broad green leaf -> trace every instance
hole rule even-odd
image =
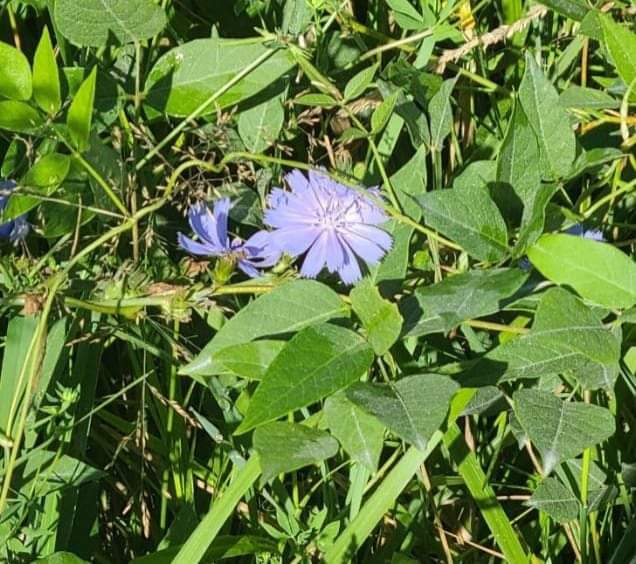
[[[16,417],[18,403],[14,405],[14,401],[22,396],[26,382],[22,381],[21,387],[17,387],[20,383],[20,372],[25,362],[30,344],[38,322],[37,317],[27,317],[15,316],[9,321],[6,331],[6,337],[4,341],[2,365],[0,376],[0,431],[4,434],[13,436],[13,432],[7,433],[8,425]]]
[[[259,455],[262,471],[262,481],[266,482],[279,474],[289,472],[334,456],[338,451],[338,442],[326,432],[289,422],[272,422],[257,429],[254,434],[253,441],[254,448]]]
[[[347,100],[351,100],[356,98],[362,94],[371,84],[378,68],[378,64],[374,64],[365,68],[354,75],[347,83],[344,90],[344,98]]]
[[[334,325],[325,324],[306,328],[291,339],[271,363],[262,381],[251,399],[245,418],[235,433],[239,434],[313,403],[357,381],[371,365],[374,355],[369,345],[357,334],[347,329]]]
[[[213,354],[214,371],[215,375],[227,373],[248,379],[261,380],[273,360],[287,343],[283,341],[267,340],[258,340],[251,342],[238,344],[223,348]]]
[[[539,485],[528,502],[529,505],[547,514],[559,523],[565,523],[578,518],[581,505],[579,501],[570,490],[555,478],[546,477]]]
[[[371,474],[376,471],[383,444],[384,425],[347,398],[345,391],[341,391],[327,398],[324,408],[324,414],[327,426],[331,432],[338,440],[351,459],[366,467]]]
[[[326,285],[310,280],[296,280],[282,285],[256,299],[242,309],[229,321],[221,329],[192,362],[181,369],[181,373],[191,375],[210,375],[209,369],[213,366],[213,353],[231,345],[243,344],[265,336],[296,332],[305,327],[323,322],[333,318],[347,315],[347,308],[339,296]]]
[[[281,97],[275,96],[251,108],[240,113],[238,120],[238,131],[240,136],[248,151],[255,153],[259,153],[264,151],[276,141],[283,125],[284,117],[284,112]]]
[[[24,102],[12,100],[0,100],[0,129],[5,129],[16,132],[25,133],[34,133],[43,125],[45,121],[38,111],[28,104]]]
[[[453,122],[452,108],[450,100],[457,78],[453,78],[445,81],[429,102],[428,111],[430,122],[430,144],[432,150],[441,151],[443,146],[444,139],[451,133]]]
[[[299,96],[293,100],[294,105],[311,106],[318,106],[328,108],[332,107],[338,104],[338,102],[328,94],[318,93],[310,93]]]
[[[426,444],[433,434],[441,425],[446,417],[451,399],[459,385],[449,378],[433,374],[419,374],[406,377],[389,384],[356,383],[346,390],[347,397],[356,404],[376,417],[398,436],[414,445],[423,452],[426,448]]]
[[[607,93],[601,90],[575,85],[570,85],[567,89],[562,92],[559,98],[561,105],[565,108],[598,109],[598,110],[609,109],[617,109],[620,105],[620,101]]]
[[[251,43],[241,40],[211,38],[193,40],[170,50],[159,59],[149,74],[146,84],[146,103],[159,110],[174,116],[186,116],[192,112],[247,66],[268,50],[259,39]],[[273,83],[292,68],[293,60],[287,51],[281,49],[222,95],[208,108],[207,113],[233,105],[254,95]]]
[[[479,185],[471,189],[442,189],[429,192],[418,199],[423,210],[425,223],[456,242],[471,255],[480,260],[491,261],[501,260],[508,254],[506,225],[499,210],[487,191]]]
[[[611,17],[605,14],[598,14],[602,30],[604,41],[611,56],[613,62],[619,75],[628,88],[636,78],[636,34],[631,31],[626,25],[621,25],[614,22]],[[636,86],[633,86],[630,96],[630,101],[636,101]]]
[[[528,256],[536,268],[547,278],[555,283],[570,286],[584,298],[592,303],[609,308],[628,308],[636,304],[636,266],[631,258],[612,245],[572,235],[562,234],[545,234],[528,251]]]
[[[430,133],[428,121],[426,115],[414,101],[407,100],[398,104],[395,109],[395,114],[399,117],[403,119],[408,131],[411,143],[415,149],[427,149],[430,145]]]
[[[79,151],[83,151],[88,148],[89,144],[92,115],[94,105],[97,67],[94,67],[89,75],[79,88],[73,99],[68,111],[67,118],[67,125],[71,139]]]
[[[551,393],[533,389],[520,389],[514,395],[515,412],[528,437],[541,453],[545,475],[549,473],[561,462],[579,455],[584,449],[601,443],[613,434],[615,429],[614,418],[608,409],[587,403],[561,400]]]
[[[79,3],[75,0],[56,0],[54,6],[54,20],[59,32],[76,45],[99,47],[105,46],[112,37],[122,44],[137,42],[150,38],[157,34],[165,27],[167,21],[164,11],[155,3],[151,0],[83,0]]]
[[[526,209],[531,206],[541,186],[541,175],[539,163],[539,148],[535,134],[529,124],[521,104],[516,101],[511,119],[497,159],[497,182],[505,184],[502,188],[502,196],[505,201],[506,217],[518,215],[521,208]]]
[[[351,290],[350,295],[353,310],[360,319],[367,334],[367,338],[377,355],[382,355],[387,352],[399,337],[402,325],[402,320],[397,305],[382,298],[376,286],[374,286],[370,279],[365,278]]]
[[[531,127],[536,135],[539,145],[544,179],[550,180],[560,178],[568,175],[575,157],[576,146],[575,137],[567,114],[564,108],[560,105],[557,91],[545,76],[530,53],[525,54],[526,69],[519,90],[519,100]]]
[[[396,21],[400,27],[406,30],[420,30],[425,27],[425,23],[421,14],[410,4],[408,0],[387,0],[386,2],[392,10]]]
[[[44,27],[39,43],[35,52],[33,63],[33,97],[37,104],[46,112],[50,115],[57,113],[61,106],[61,90],[58,69],[49,33],[48,28]]]
[[[375,283],[391,284],[398,287],[406,274],[409,261],[409,255],[410,243],[413,233],[413,228],[396,220],[392,220],[382,227],[386,231],[392,236],[393,240],[392,248],[377,266],[371,269],[371,276]]]
[[[584,0],[546,0],[543,4],[560,14],[573,19],[580,22],[590,10],[590,8]]]
[[[312,6],[308,0],[289,0],[285,2],[283,10],[283,21],[281,27],[283,34],[296,36],[304,32],[311,23],[313,14]]]
[[[520,289],[528,275],[519,269],[503,268],[502,269],[474,270],[448,277],[438,283],[418,288],[412,296],[405,299],[399,307],[405,319],[405,329],[408,336],[418,336],[438,332],[447,332],[467,320],[495,313],[503,308],[504,301]]]
[[[395,191],[398,199],[405,213],[418,222],[421,217],[422,211],[420,207],[417,203],[417,199],[426,193],[427,180],[426,161],[427,150],[425,146],[420,146],[414,155],[396,172],[390,178],[391,184]]]
[[[41,200],[38,196],[49,196],[59,187],[66,177],[70,170],[71,160],[68,155],[57,153],[49,153],[38,160],[25,175],[19,184],[19,188],[10,196],[9,201],[2,214],[3,221],[7,221],[25,213],[38,205]],[[22,194],[23,189],[30,194]]]
[[[0,42],[0,95],[15,100],[30,100],[32,92],[32,82],[31,71],[28,60],[21,51],[3,42]]]
[[[527,248],[535,242],[542,234],[545,226],[546,212],[546,207],[559,187],[553,183],[541,183],[537,190],[528,200],[524,207],[517,241],[513,250],[513,256],[516,258],[521,256],[526,252]]]
[[[605,327],[597,314],[569,292],[559,288],[553,288],[544,293],[537,309],[531,332],[519,338],[508,341],[492,350],[476,363],[467,376],[468,383],[475,377],[478,381],[493,384],[502,381],[526,378],[536,378],[571,371],[586,389],[593,389],[601,387],[612,388],[618,373],[618,363],[620,355],[620,339],[609,329]]]
[[[384,99],[378,107],[376,108],[371,117],[371,128],[373,133],[379,133],[386,125],[393,112],[398,98],[399,92],[395,92]]]

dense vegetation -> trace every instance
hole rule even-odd
[[[636,243],[636,60],[635,5],[629,1],[415,0],[3,0],[0,4],[0,274],[2,358],[0,377],[0,561],[58,563],[329,562],[631,562],[636,552],[636,271],[632,256]]]

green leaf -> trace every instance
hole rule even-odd
[[[152,37],[157,34],[165,27],[167,20],[164,11],[151,0],[83,0],[79,3],[74,0],[56,0],[54,6],[54,20],[59,32],[76,45],[99,47],[105,46],[112,37],[122,44],[142,41]]]
[[[570,85],[567,89],[562,92],[559,98],[561,105],[565,108],[595,109],[599,110],[608,109],[617,109],[620,105],[620,101],[603,91],[587,87],[583,87],[576,85]]]
[[[536,378],[571,371],[584,387],[590,389],[601,387],[612,388],[618,373],[618,363],[620,355],[620,339],[609,329],[604,326],[598,315],[570,293],[560,288],[552,288],[543,294],[536,311],[535,320],[530,333],[520,338],[508,341],[492,350],[473,366],[466,378],[472,385],[473,376],[480,382],[492,384],[502,381],[524,378]]]
[[[387,352],[399,337],[402,325],[402,319],[396,305],[382,298],[376,286],[374,286],[370,279],[365,278],[351,290],[350,297],[353,310],[362,322],[363,326],[367,333],[367,338],[377,355],[382,355]]]
[[[531,441],[537,448],[542,456],[544,471],[547,476],[561,462],[581,454],[585,448],[592,447],[602,442],[612,435],[615,429],[614,418],[609,410],[598,406],[579,402],[562,401],[551,393],[534,389],[524,389],[516,391],[513,397],[517,417]]]
[[[426,444],[433,434],[442,424],[448,411],[450,400],[459,386],[447,377],[431,374],[419,374],[403,378],[394,383],[386,384],[357,383],[346,390],[347,397],[356,404],[376,417],[397,435],[422,451],[426,450]]]
[[[353,100],[362,94],[371,84],[378,68],[378,64],[374,64],[365,68],[354,75],[347,83],[344,90],[344,96],[345,100]]]
[[[340,297],[326,285],[310,280],[296,280],[282,285],[256,299],[242,309],[228,322],[220,330],[191,363],[181,369],[181,373],[191,375],[208,375],[213,363],[212,354],[225,347],[249,342],[264,336],[295,332],[308,326],[346,315],[347,309]]]
[[[555,184],[541,183],[536,192],[530,196],[524,207],[517,241],[513,250],[513,256],[517,258],[523,255],[531,244],[532,245],[543,232],[545,224],[546,212],[546,207],[559,187]]]
[[[451,94],[458,78],[455,78],[444,81],[439,89],[431,99],[428,106],[428,111],[430,122],[430,140],[431,150],[441,151],[443,146],[443,141],[452,132],[453,119],[451,101]]]
[[[334,456],[338,451],[338,442],[326,432],[289,422],[272,422],[257,429],[254,434],[253,445],[260,458],[263,483],[268,481],[279,474],[289,472]]]
[[[609,308],[628,308],[636,304],[636,266],[631,258],[612,245],[572,235],[562,234],[545,234],[528,251],[528,256],[536,268],[547,278],[555,283],[570,286],[584,298],[592,303]]]
[[[501,260],[508,254],[506,225],[499,210],[486,189],[478,185],[468,189],[442,189],[429,192],[418,199],[424,213],[424,220],[429,226],[455,241],[470,254],[479,260],[492,261]]]
[[[89,143],[93,108],[94,104],[96,81],[96,75],[97,67],[94,67],[88,77],[83,82],[76,93],[68,111],[67,120],[67,125],[71,139],[79,151],[83,151],[88,148]]]
[[[425,194],[427,182],[426,161],[427,150],[425,146],[420,146],[413,156],[396,172],[390,178],[391,184],[395,190],[398,199],[405,213],[418,222],[421,217],[422,211],[420,207],[417,203],[417,199]]]
[[[44,119],[36,109],[24,102],[12,100],[0,100],[0,129],[5,129],[16,132],[25,133],[35,133],[44,123]]]
[[[245,418],[234,434],[239,434],[313,403],[355,382],[366,372],[373,360],[373,352],[367,343],[357,334],[347,329],[333,325],[324,324],[306,328],[293,337],[271,363],[263,379],[251,400]]]
[[[46,112],[50,115],[57,113],[61,106],[61,90],[58,69],[49,33],[48,28],[44,27],[41,38],[35,52],[33,63],[33,96],[37,104]]]
[[[399,92],[394,92],[394,93],[385,98],[380,105],[376,108],[371,117],[371,127],[373,133],[379,133],[386,125],[393,112],[398,98]]]
[[[59,187],[66,177],[70,170],[71,160],[69,156],[58,153],[50,153],[40,158],[29,170],[19,184],[19,189],[12,194],[7,205],[2,214],[3,221],[7,221],[25,213],[37,206],[41,200],[38,195],[49,196]],[[28,190],[31,194],[21,194],[22,189]]]
[[[214,365],[218,367],[214,369],[214,375],[229,373],[247,379],[262,380],[270,364],[286,344],[284,341],[264,340],[257,341],[229,346],[215,352],[212,357]]]
[[[283,34],[295,36],[305,32],[307,28],[311,23],[313,14],[312,6],[308,0],[289,0],[285,2],[283,10],[283,21],[281,27]]]
[[[501,146],[497,161],[497,182],[503,183],[502,194],[505,204],[505,215],[509,217],[517,215],[522,206],[524,211],[531,206],[541,186],[541,174],[539,166],[539,148],[536,136],[529,123],[521,105],[517,100],[512,114],[505,137]]]
[[[605,43],[618,73],[626,86],[629,87],[636,78],[636,36],[627,26],[616,24],[607,14],[598,14],[601,26]],[[636,101],[636,86],[633,86],[630,96],[632,102]]]
[[[387,0],[386,2],[393,11],[395,19],[399,26],[406,30],[420,30],[425,27],[425,23],[421,14],[406,0]]]
[[[502,309],[505,301],[520,289],[528,275],[519,269],[503,268],[502,269],[474,270],[448,277],[436,284],[418,288],[412,296],[405,299],[400,307],[405,319],[405,329],[408,336],[419,336],[437,332],[447,332],[465,321],[494,313]]]
[[[145,102],[151,106],[170,115],[177,116],[186,116],[191,113],[237,74],[268,50],[260,40],[251,41],[227,39],[211,38],[193,40],[170,50],[160,58],[150,72],[145,86],[146,94]],[[234,105],[256,94],[276,81],[293,67],[293,60],[286,50],[280,50],[217,99],[206,112],[212,113],[219,109]]]
[[[299,96],[293,100],[294,105],[311,106],[318,106],[328,108],[332,107],[338,104],[338,103],[334,98],[327,94],[319,93],[310,93]]]
[[[580,22],[590,10],[590,8],[584,0],[547,0],[541,3],[560,14],[573,19]]]
[[[392,248],[377,266],[371,269],[371,276],[375,283],[390,283],[397,287],[406,274],[409,261],[409,255],[410,243],[414,229],[408,225],[395,220],[391,220],[382,228],[392,236],[393,240]]]
[[[243,112],[239,115],[238,122],[238,133],[249,152],[258,153],[262,152],[273,144],[277,139],[283,125],[284,119],[284,112],[281,97],[276,96]]]
[[[32,82],[31,71],[28,60],[21,51],[3,42],[0,42],[0,95],[15,100],[30,100],[32,92]]]
[[[20,380],[20,372],[27,358],[28,350],[38,322],[37,317],[27,317],[15,316],[9,321],[6,331],[6,337],[4,341],[2,365],[0,376],[0,430],[3,434],[13,436],[13,432],[7,433],[8,426],[17,416],[16,406],[12,404],[15,398],[21,398],[26,382]]]
[[[347,398],[345,391],[341,391],[327,398],[324,408],[324,414],[327,426],[331,432],[338,440],[351,459],[364,466],[372,473],[376,470],[383,445],[384,425],[374,417],[368,414]]]
[[[552,518],[559,523],[564,523],[574,520],[578,518],[581,505],[579,501],[569,489],[554,478],[546,477],[539,485],[528,502],[529,505],[547,514]]]
[[[526,69],[519,90],[519,100],[531,127],[536,135],[539,145],[544,178],[552,180],[566,176],[570,170],[575,157],[576,146],[575,137],[567,113],[560,104],[557,91],[545,76],[530,53],[525,54]]]

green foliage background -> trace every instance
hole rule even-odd
[[[32,232],[15,247],[3,241],[0,262],[2,361],[0,372],[0,560],[10,562],[294,562],[630,562],[636,552],[636,309],[635,237],[636,39],[633,2],[486,0],[235,0],[3,0],[0,4],[0,177],[17,181],[2,211],[3,224],[26,214]],[[176,231],[187,231],[186,210],[194,201],[231,197],[230,230],[244,239],[261,227],[265,197],[288,170],[321,168],[346,185],[380,186],[394,244],[385,259],[352,288],[327,275],[304,281],[287,258],[256,281],[226,270],[228,265],[186,257],[176,246]]]

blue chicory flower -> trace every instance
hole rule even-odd
[[[0,238],[9,239],[15,246],[26,237],[30,229],[30,227],[26,219],[26,213],[0,225]],[[10,194],[16,187],[15,182],[8,180],[0,182],[0,211],[4,210],[8,202]]]
[[[344,284],[352,284],[362,276],[358,258],[370,265],[377,264],[391,247],[392,240],[389,234],[376,226],[389,220],[384,211],[363,193],[336,182],[322,172],[310,171],[308,179],[298,170],[294,170],[285,176],[289,191],[276,187],[270,194],[264,218],[265,224],[273,229],[271,233],[271,244],[280,251],[295,257],[307,252],[300,271],[301,276],[313,278],[326,266],[330,273],[337,272]]]
[[[228,258],[235,261],[240,269],[251,278],[260,276],[259,268],[276,265],[280,257],[280,252],[273,251],[269,241],[269,233],[265,231],[259,231],[244,242],[239,238],[230,239],[228,233],[228,216],[231,205],[227,197],[216,201],[212,213],[206,203],[198,202],[191,207],[188,214],[189,224],[200,241],[196,241],[178,232],[178,245],[187,252],[197,255]]]
[[[587,239],[598,241],[605,241],[603,234],[600,230],[594,229],[586,229],[582,224],[578,223],[572,226],[565,231],[565,233],[573,235],[577,235]]]

